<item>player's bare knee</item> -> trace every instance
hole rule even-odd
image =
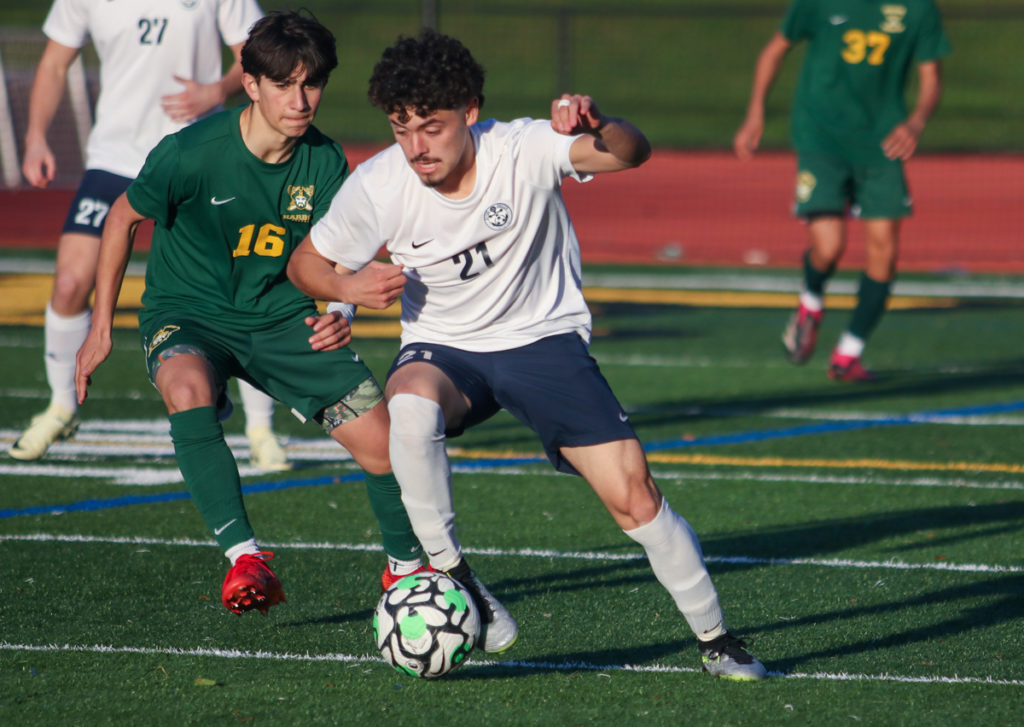
[[[62,316],[71,316],[79,314],[87,308],[89,297],[92,291],[92,285],[88,282],[82,280],[76,275],[58,271],[54,278],[51,305],[53,311]]]
[[[652,490],[645,482],[644,487],[633,490],[629,505],[629,516],[640,525],[645,524],[653,520],[661,509],[662,497],[656,488]]]

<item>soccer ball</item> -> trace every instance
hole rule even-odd
[[[470,594],[462,585],[448,576],[435,572],[423,572],[404,577],[383,594],[376,608],[373,621],[375,642],[385,660],[397,670],[412,676],[429,679],[441,677],[462,663],[474,647],[480,635],[480,617]]]

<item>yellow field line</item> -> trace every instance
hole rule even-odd
[[[634,303],[707,307],[791,308],[795,305],[796,295],[789,293],[608,288],[588,288],[583,289],[585,296],[591,303]],[[52,290],[52,275],[37,273],[0,274],[0,324],[42,326],[44,321],[44,311]],[[140,276],[125,277],[114,322],[115,327],[132,328],[137,327],[136,312],[141,305],[144,280]],[[400,315],[400,307],[396,305],[383,312],[361,309],[353,327],[354,335],[389,337],[399,335],[398,324],[365,323],[366,318],[396,320]],[[921,297],[893,296],[888,303],[890,309],[946,308],[957,306],[958,300],[953,297]],[[829,295],[828,306],[835,309],[852,309],[856,301],[854,295]]]
[[[708,307],[795,308],[796,294],[790,293],[731,291],[703,291],[681,290],[604,288],[584,288],[585,297],[591,303],[638,303]],[[955,307],[959,301],[954,297],[926,297],[892,296],[887,305],[891,309],[948,308]],[[856,303],[856,295],[828,295],[828,307],[834,309],[853,309]]]
[[[789,467],[849,469],[871,469],[925,471],[989,472],[995,473],[1024,474],[1024,465],[1003,463],[947,462],[930,462],[860,458],[856,459],[831,459],[764,457],[749,457],[697,454],[677,454],[658,452],[646,455],[650,462],[664,464],[687,464],[713,466],[756,467]],[[467,459],[479,459],[502,458],[513,459],[543,456],[536,453],[469,450],[458,448],[448,448],[451,455]]]
[[[888,460],[863,458],[857,459],[830,460],[826,459],[766,457],[744,457],[689,454],[650,453],[647,458],[652,462],[676,464],[691,464],[733,466],[788,467],[909,470],[924,471],[945,471],[990,472],[1020,474],[1024,472],[1024,465],[1018,464],[957,462],[926,462],[902,460]]]

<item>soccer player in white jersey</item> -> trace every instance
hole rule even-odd
[[[45,136],[63,95],[68,67],[90,38],[100,59],[100,88],[95,122],[87,142],[86,169],[69,211],[59,241],[53,291],[45,316],[45,369],[52,396],[48,406],[9,449],[10,456],[23,461],[42,458],[51,444],[73,435],[79,425],[74,385],[75,355],[90,329],[89,299],[94,287],[100,236],[108,209],[140,171],[148,152],[164,136],[221,107],[228,97],[241,90],[241,68],[237,57],[251,25],[263,15],[256,0],[197,0],[186,2],[158,0],[55,0],[42,27],[48,41],[37,68],[31,95],[22,170],[29,183],[43,189],[55,178],[56,162]],[[243,382],[239,382],[254,465],[270,472],[291,467],[272,430],[273,399]],[[222,75],[222,41],[233,51],[235,63]],[[231,413],[226,400],[221,416]]]
[[[668,505],[651,476],[641,444],[588,350],[592,321],[582,294],[579,246],[560,192],[562,180],[637,167],[649,157],[651,147],[643,134],[626,120],[602,114],[590,96],[566,95],[552,101],[551,120],[477,121],[483,101],[483,70],[459,41],[428,29],[415,38],[403,38],[386,50],[371,76],[369,97],[387,115],[397,143],[358,167],[335,196],[330,209],[289,259],[289,276],[307,295],[369,306],[382,292],[402,288],[402,348],[390,371],[386,389],[391,417],[390,457],[414,531],[428,553],[432,567],[460,578],[472,575],[455,536],[450,474],[444,441],[504,408],[538,433],[555,468],[584,477],[628,536],[643,545],[653,570],[697,636],[704,669],[717,676],[750,681],[767,676],[764,668],[728,630],[694,530]],[[482,590],[485,638],[514,642],[517,622],[493,596]],[[395,264],[371,262],[383,244]]]

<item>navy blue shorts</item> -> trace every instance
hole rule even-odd
[[[628,418],[583,342],[577,334],[569,333],[543,339],[523,347],[495,352],[477,353],[437,344],[412,344],[402,348],[388,374],[409,363],[426,362],[438,367],[470,401],[469,413],[458,428],[445,433],[450,437],[456,437],[466,429],[486,420],[503,408],[539,435],[548,458],[557,470],[571,474],[580,474],[560,455],[559,448],[593,445],[637,437]]]
[[[106,216],[114,202],[127,188],[133,180],[101,170],[86,170],[83,176],[67,215],[62,233],[76,233],[101,237]]]

